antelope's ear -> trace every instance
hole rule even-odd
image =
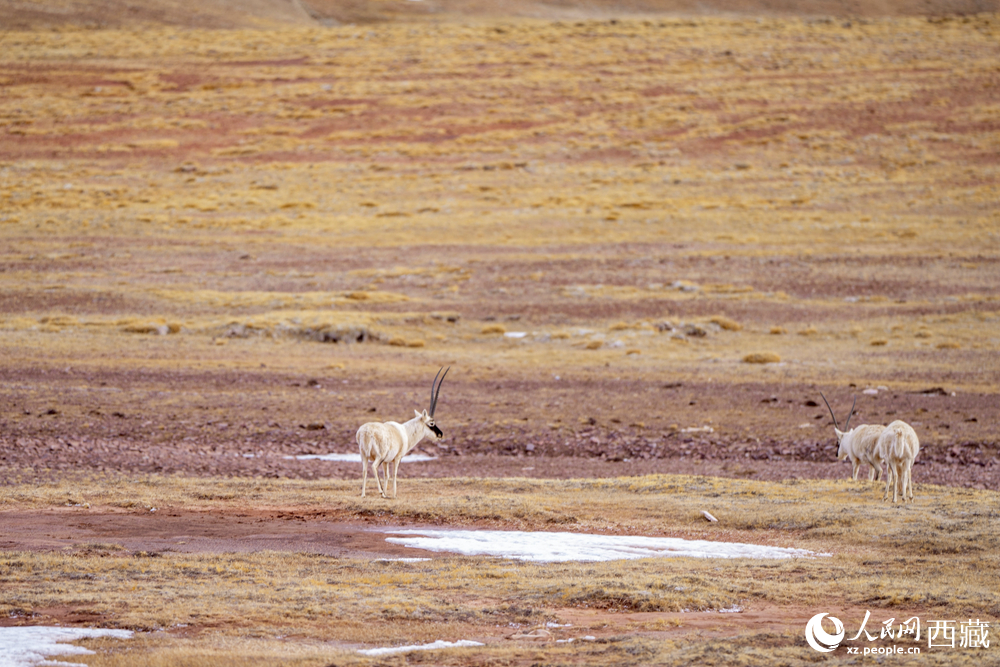
[[[422,416],[421,412],[414,410],[415,417],[419,418],[423,417]],[[424,412],[426,412],[425,410]]]

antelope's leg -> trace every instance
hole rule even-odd
[[[380,494],[383,498],[386,497],[386,490],[384,490],[381,482],[379,478],[378,466],[383,462],[377,458],[371,463],[376,481],[379,487]],[[386,480],[386,488],[387,484],[388,480]]]
[[[367,470],[367,462],[363,454],[362,455],[363,482],[361,497],[366,497]]]
[[[401,457],[394,460],[393,481],[393,498],[396,498],[397,494],[398,467],[400,462]]]

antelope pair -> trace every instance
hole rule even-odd
[[[920,449],[918,436],[910,425],[900,420],[894,421],[887,426],[875,425],[862,425],[848,431],[850,420],[856,405],[856,396],[842,432],[829,404],[821,393],[833,420],[839,445],[837,457],[839,461],[849,457],[853,465],[852,479],[857,480],[861,463],[869,465],[869,481],[882,480],[882,462],[886,463],[886,479],[883,500],[887,500],[891,487],[893,504],[901,496],[904,503],[913,499],[911,468]]]
[[[362,460],[363,476],[362,497],[366,496],[367,466],[371,465],[382,498],[388,498],[389,465],[392,464],[392,499],[397,495],[397,476],[400,460],[409,452],[425,437],[443,438],[443,434],[434,421],[434,416],[441,385],[450,367],[446,369],[442,367],[432,382],[430,402],[428,408],[420,412],[414,410],[414,418],[403,423],[393,422],[372,422],[362,425],[357,432],[356,437]],[[379,477],[379,465],[383,465],[384,489]]]

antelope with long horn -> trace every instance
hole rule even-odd
[[[362,458],[363,476],[362,497],[366,496],[367,466],[371,464],[382,498],[388,498],[389,464],[392,463],[393,498],[396,497],[396,481],[400,460],[418,444],[423,438],[433,436],[439,439],[443,437],[443,433],[437,426],[434,420],[441,385],[450,368],[441,367],[432,382],[429,407],[421,412],[414,410],[414,418],[401,424],[396,422],[372,422],[362,425],[357,432],[356,438]],[[378,465],[383,465],[384,489],[379,477]]]
[[[877,444],[879,437],[886,427],[880,425],[861,425],[852,430],[848,430],[850,420],[853,414],[857,398],[855,397],[843,431],[840,428],[833,411],[822,392],[821,396],[826,404],[833,420],[838,441],[838,448],[837,459],[850,458],[852,465],[852,479],[857,480],[861,463],[869,465],[869,482],[876,479],[881,480],[883,475],[882,466],[882,458]]]

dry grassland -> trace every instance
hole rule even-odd
[[[350,653],[357,647],[464,637],[487,642],[484,648],[435,655],[434,664],[684,664],[694,659],[728,665],[736,657],[750,664],[768,655],[798,661],[810,655],[793,620],[781,628],[741,627],[694,640],[701,612],[734,606],[799,611],[801,623],[818,610],[871,610],[874,617],[995,618],[1000,614],[996,558],[998,527],[995,492],[926,487],[910,507],[891,507],[873,501],[874,487],[845,480],[769,483],[674,475],[598,480],[443,480],[410,482],[407,501],[389,504],[355,498],[355,483],[301,481],[81,478],[70,484],[8,487],[0,491],[0,507],[65,512],[66,522],[154,505],[162,515],[184,510],[235,514],[247,507],[276,507],[311,519],[358,520],[360,531],[410,524],[674,536],[808,548],[832,556],[788,561],[663,559],[601,563],[534,564],[495,559],[448,557],[412,563],[273,552],[213,554],[131,551],[115,543],[92,542],[43,553],[7,552],[0,561],[4,615],[40,620],[53,613],[76,620],[154,632],[126,646],[94,641],[109,650],[87,664],[167,664],[187,656],[201,664],[226,664],[242,655],[267,655],[287,645],[294,664],[312,664],[319,659],[345,664],[372,662]],[[544,642],[534,647],[506,637],[547,622],[563,623],[586,610],[597,611],[588,627],[558,630],[559,636],[594,635],[598,643],[567,646]],[[924,652],[933,665],[994,658],[995,651]],[[708,507],[720,522],[708,525],[699,514]],[[384,664],[406,664],[400,657]]]
[[[23,623],[53,618],[154,631],[128,643],[104,641],[89,665],[294,663],[299,664],[801,664],[819,657],[801,641],[805,619],[828,608],[854,620],[865,612],[1000,620],[997,592],[998,384],[1000,83],[998,17],[855,20],[742,19],[526,20],[216,31],[174,29],[5,32],[0,43],[0,512],[93,513],[272,510],[377,525],[471,525],[733,539],[830,551],[833,557],[790,562],[655,560],[587,565],[535,565],[463,557],[402,564],[284,552],[206,554],[132,552],[111,539],[54,551],[4,551],[0,557],[0,611]],[[883,506],[867,484],[825,480],[766,481],[646,475],[687,465],[734,477],[840,477],[819,389],[843,409],[863,389],[857,420],[914,422],[923,444],[914,506]],[[442,457],[429,474],[406,468],[398,502],[357,499],[357,467],[308,467],[283,455],[349,450],[353,431],[367,419],[399,419],[423,404],[434,370],[452,364],[438,412],[447,439],[424,447]],[[598,642],[530,645],[506,638],[518,629],[571,617]],[[353,648],[438,639],[483,639],[486,648],[364,659]],[[682,609],[717,609],[734,604],[771,611],[776,624],[693,624]],[[996,663],[993,649],[925,652],[919,664]],[[246,479],[247,475],[344,478],[319,481]],[[721,519],[710,527],[697,514],[704,508]]]
[[[0,182],[2,251],[0,318],[4,349],[25,384],[8,395],[7,426],[18,436],[59,434],[35,416],[55,407],[96,438],[136,430],[84,417],[93,411],[130,415],[171,436],[190,408],[170,387],[190,371],[336,383],[364,378],[391,394],[393,415],[413,406],[409,391],[442,363],[454,363],[466,397],[499,373],[520,382],[546,382],[552,392],[612,375],[637,384],[627,405],[582,397],[578,416],[660,429],[712,423],[720,434],[817,441],[817,432],[797,428],[820,413],[761,419],[737,398],[705,411],[646,397],[665,380],[745,386],[764,396],[789,387],[798,403],[815,399],[815,384],[858,390],[883,385],[901,394],[941,386],[970,400],[941,409],[868,402],[865,419],[896,415],[924,423],[924,442],[995,456],[997,318],[997,188],[996,21],[987,15],[962,19],[890,19],[849,23],[793,19],[516,22],[241,31],[186,30],[15,32],[5,34]],[[298,424],[324,420],[346,437],[373,400],[354,384],[348,394],[284,407]],[[553,418],[514,405],[499,415],[492,399],[454,409],[460,432],[483,419],[502,425]],[[264,438],[258,398],[237,406],[209,391],[205,403]],[[149,404],[97,390],[103,372],[150,380]],[[316,346],[355,339],[377,344]]]

